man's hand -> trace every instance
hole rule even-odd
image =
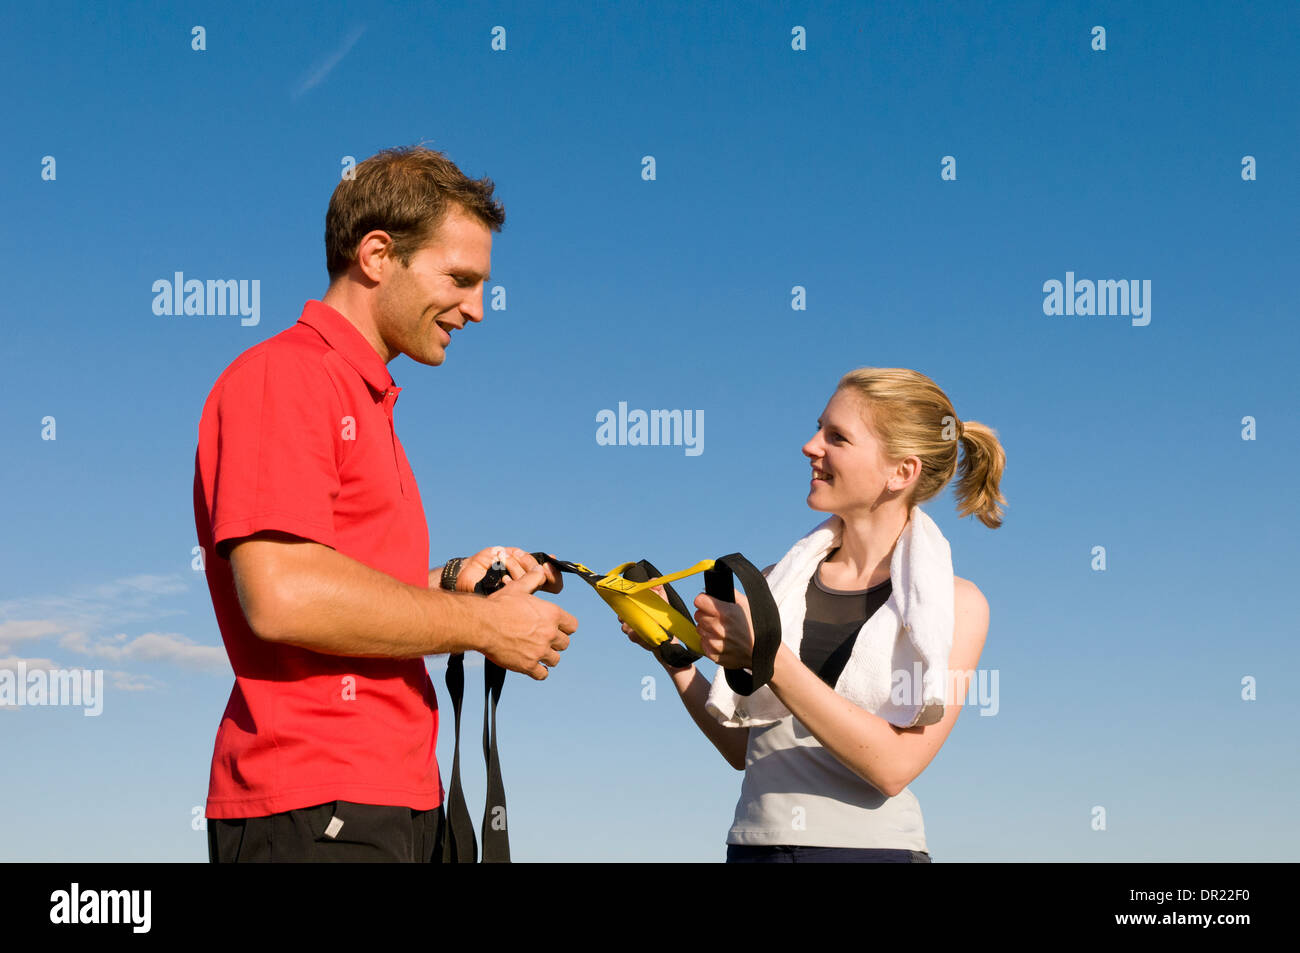
[[[486,574],[498,552],[502,552],[509,574],[506,583],[521,579],[540,565],[529,552],[513,547],[490,547],[463,561],[457,578],[456,591],[471,592]],[[543,566],[543,583],[538,588],[547,593],[559,593],[563,587],[562,573],[555,567],[548,563]]]
[[[558,664],[560,655],[570,644],[570,635],[577,630],[578,622],[573,616],[557,606],[531,595],[549,579],[546,570],[533,560],[534,568],[507,584],[487,598],[500,613],[489,636],[489,643],[482,648],[484,656],[503,668],[525,674],[537,680],[544,680],[549,674],[548,669]]]

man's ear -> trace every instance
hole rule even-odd
[[[385,268],[390,266],[394,261],[391,254],[392,248],[392,238],[384,230],[373,230],[362,237],[358,245],[357,264],[365,276],[372,282],[379,282]]]

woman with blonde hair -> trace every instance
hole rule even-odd
[[[875,861],[930,862],[920,807],[907,785],[932,761],[953,728],[984,644],[989,618],[987,601],[973,582],[953,575],[948,543],[919,504],[936,496],[955,475],[959,515],[974,515],[989,528],[1001,526],[1001,480],[1006,458],[995,431],[979,422],[960,420],[947,396],[929,377],[907,368],[861,368],[844,375],[817,423],[817,431],[802,449],[812,468],[807,505],[830,516],[764,572],[781,614],[782,638],[770,682],[749,696],[736,695],[725,683],[723,668],[752,668],[754,637],[746,598],[737,591],[735,604],[698,595],[695,618],[705,656],[720,664],[713,684],[692,666],[676,668],[662,661],[692,718],[730,765],[746,773],[726,848],[728,862]]]

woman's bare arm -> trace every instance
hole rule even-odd
[[[678,691],[684,705],[696,724],[729,764],[737,770],[745,770],[749,728],[724,726],[708,713],[705,707],[710,688],[710,681],[693,666],[678,669],[664,665]]]
[[[887,796],[896,796],[924,770],[946,740],[959,716],[969,680],[978,663],[988,629],[988,603],[975,585],[967,580],[955,579],[955,633],[949,664],[953,685],[943,718],[934,725],[902,729],[854,704],[838,694],[783,645],[777,657],[771,687],[783,704],[836,758]]]

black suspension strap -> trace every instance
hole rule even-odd
[[[463,653],[456,653],[449,656],[446,677],[446,683],[452,702],[455,726],[455,742],[452,773],[447,799],[446,817],[447,825],[443,843],[442,863],[476,863],[477,849],[473,826],[465,800],[460,777],[460,725],[464,684]]]
[[[496,712],[504,683],[505,669],[484,658],[485,703],[483,735],[483,746],[487,772],[486,804],[481,828],[484,863],[510,863],[510,858],[505,797],[497,744]],[[464,653],[454,653],[448,657],[446,684],[453,704],[455,737],[452,775],[447,798],[447,824],[441,860],[445,863],[478,863],[478,846],[462,787],[460,772],[460,732],[464,682]],[[481,595],[488,595],[502,587],[508,571],[503,563],[495,562],[473,591]]]
[[[742,695],[751,695],[770,681],[773,675],[775,659],[781,644],[781,628],[779,611],[763,574],[741,554],[734,553],[715,560],[714,568],[704,571],[706,594],[725,602],[735,603],[733,574],[740,579],[747,595],[755,640],[751,670],[725,669],[725,678],[732,690]]]
[[[485,658],[485,704],[483,738],[484,757],[488,767],[485,811],[482,824],[483,863],[507,863],[511,862],[507,824],[506,802],[497,744],[497,708],[507,671]]]

